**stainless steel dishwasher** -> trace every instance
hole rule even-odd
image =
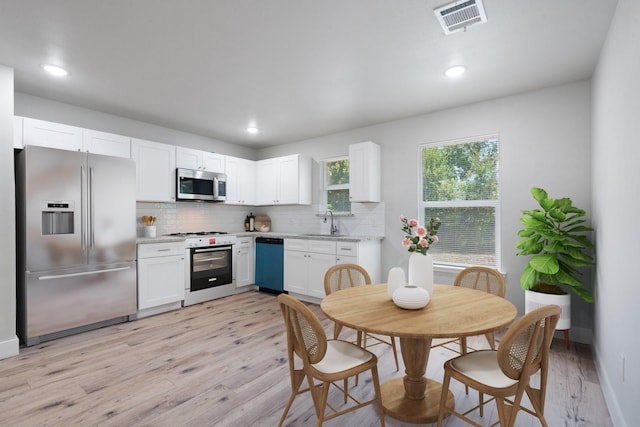
[[[284,292],[283,283],[283,266],[284,250],[282,238],[270,238],[258,237],[256,240],[256,258],[255,283],[259,290],[266,290],[279,293]]]

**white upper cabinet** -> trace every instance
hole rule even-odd
[[[176,153],[175,146],[133,138],[132,141],[131,158],[136,161],[136,200],[141,201],[154,201],[175,202],[175,193]]]
[[[256,162],[257,166],[257,182],[256,186],[257,190],[257,205],[297,204],[306,205],[311,204],[312,195],[311,186],[311,158],[297,154],[270,159],[263,160]]]
[[[226,204],[255,205],[256,201],[256,162],[249,160],[230,156],[226,156],[225,166],[227,178],[226,185],[227,195]]]
[[[62,149],[76,151],[82,151],[83,138],[82,133],[82,129],[77,127],[61,124],[28,118],[24,118],[23,123],[23,146],[31,145]]]
[[[381,151],[380,146],[372,142],[363,142],[349,145],[350,180],[349,184],[350,202],[381,202]]]
[[[117,157],[130,158],[131,152],[131,138],[125,136],[112,134],[93,130],[83,129],[83,151],[97,154],[113,156]]]
[[[176,161],[177,167],[196,170],[202,170],[210,172],[225,173],[225,156],[217,153],[208,152],[184,147],[176,147]]]
[[[131,156],[131,138],[129,137],[66,125],[28,118],[16,118],[21,120],[21,128],[22,146],[33,145],[75,151],[82,151],[96,154],[127,158]]]

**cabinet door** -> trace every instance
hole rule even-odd
[[[298,159],[298,155],[279,157],[276,168],[277,203],[282,204],[296,204],[299,200]]]
[[[236,286],[245,286],[255,284],[254,259],[254,247],[252,238],[243,238],[238,240],[236,247],[236,265],[235,269],[236,279]]]
[[[255,205],[256,183],[256,166],[254,161],[230,156],[226,156],[225,163],[225,167],[227,178],[227,195],[226,204]]]
[[[372,142],[364,142],[349,145],[350,191],[350,201],[355,202],[381,202],[381,161],[380,146]]]
[[[28,118],[24,118],[23,123],[23,142],[24,146],[33,145],[76,151],[82,151],[82,128]]]
[[[326,295],[324,289],[324,276],[327,270],[336,264],[336,257],[335,253],[333,254],[309,253],[307,256],[308,281],[306,294],[313,297],[320,298],[324,298]]]
[[[355,256],[337,255],[336,262],[336,264],[358,264],[358,258],[359,257]]]
[[[210,172],[225,173],[225,156],[217,153],[206,152],[202,152],[202,169]]]
[[[277,204],[276,183],[276,159],[259,160],[256,165],[256,199],[257,205],[272,205]]]
[[[307,261],[308,257],[306,252],[290,251],[284,250],[284,289],[290,292],[294,292],[305,295],[308,294],[307,289],[308,272]]]
[[[131,138],[124,136],[97,131],[84,129],[83,132],[83,151],[98,154],[126,158],[130,158],[131,154]]]
[[[176,167],[196,170],[201,169],[202,165],[202,151],[183,147],[176,147]]]
[[[185,263],[184,256],[172,256],[168,257],[163,257],[149,258],[138,260],[138,309],[140,310],[180,301],[184,299],[185,286],[184,279]]]
[[[242,159],[241,163],[239,185],[239,190],[238,188],[240,199],[242,204],[251,205],[256,205],[256,187],[255,183],[256,179],[256,165],[254,161]]]
[[[136,200],[141,201],[163,201],[170,202],[175,201],[175,171],[176,167],[175,152],[175,146],[137,139],[133,139],[131,156],[136,162]]]

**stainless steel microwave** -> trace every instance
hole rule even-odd
[[[226,200],[226,175],[222,173],[218,173],[191,169],[177,168],[176,179],[177,177],[176,190],[176,200],[191,201],[202,201],[217,202]]]

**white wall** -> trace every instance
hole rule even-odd
[[[640,399],[640,335],[636,329],[639,320],[638,307],[640,292],[635,264],[640,256],[636,227],[640,210],[640,167],[640,148],[638,126],[640,115],[640,57],[636,48],[640,45],[640,3],[636,0],[620,0],[593,79],[593,210],[597,233],[596,239],[598,262],[596,277],[596,314],[594,348],[600,379],[615,426],[637,425],[638,412],[637,405]]]
[[[17,355],[19,342],[16,333],[16,299],[15,216],[15,197],[13,151],[13,120],[14,98],[14,76],[11,68],[0,65],[0,193],[3,199],[0,205],[0,342],[0,359]]]
[[[417,216],[418,144],[497,133],[501,142],[500,177],[502,200],[501,216],[502,269],[507,272],[507,298],[517,305],[520,313],[524,313],[524,295],[519,284],[519,276],[526,262],[525,258],[515,256],[515,245],[519,228],[520,209],[534,209],[536,205],[528,190],[533,186],[543,187],[554,197],[571,197],[576,205],[589,210],[591,203],[591,93],[589,80],[475,104],[285,145],[260,150],[259,159],[294,153],[308,154],[317,160],[347,153],[348,144],[370,140],[382,145],[383,199],[385,203],[384,236],[382,255],[384,273],[395,265],[408,266],[408,253],[400,246],[402,234],[398,215]],[[578,298],[573,298],[571,338],[589,342],[593,321],[593,307]],[[589,288],[591,280],[587,274],[585,281]],[[446,228],[441,228],[440,233],[446,233]]]

